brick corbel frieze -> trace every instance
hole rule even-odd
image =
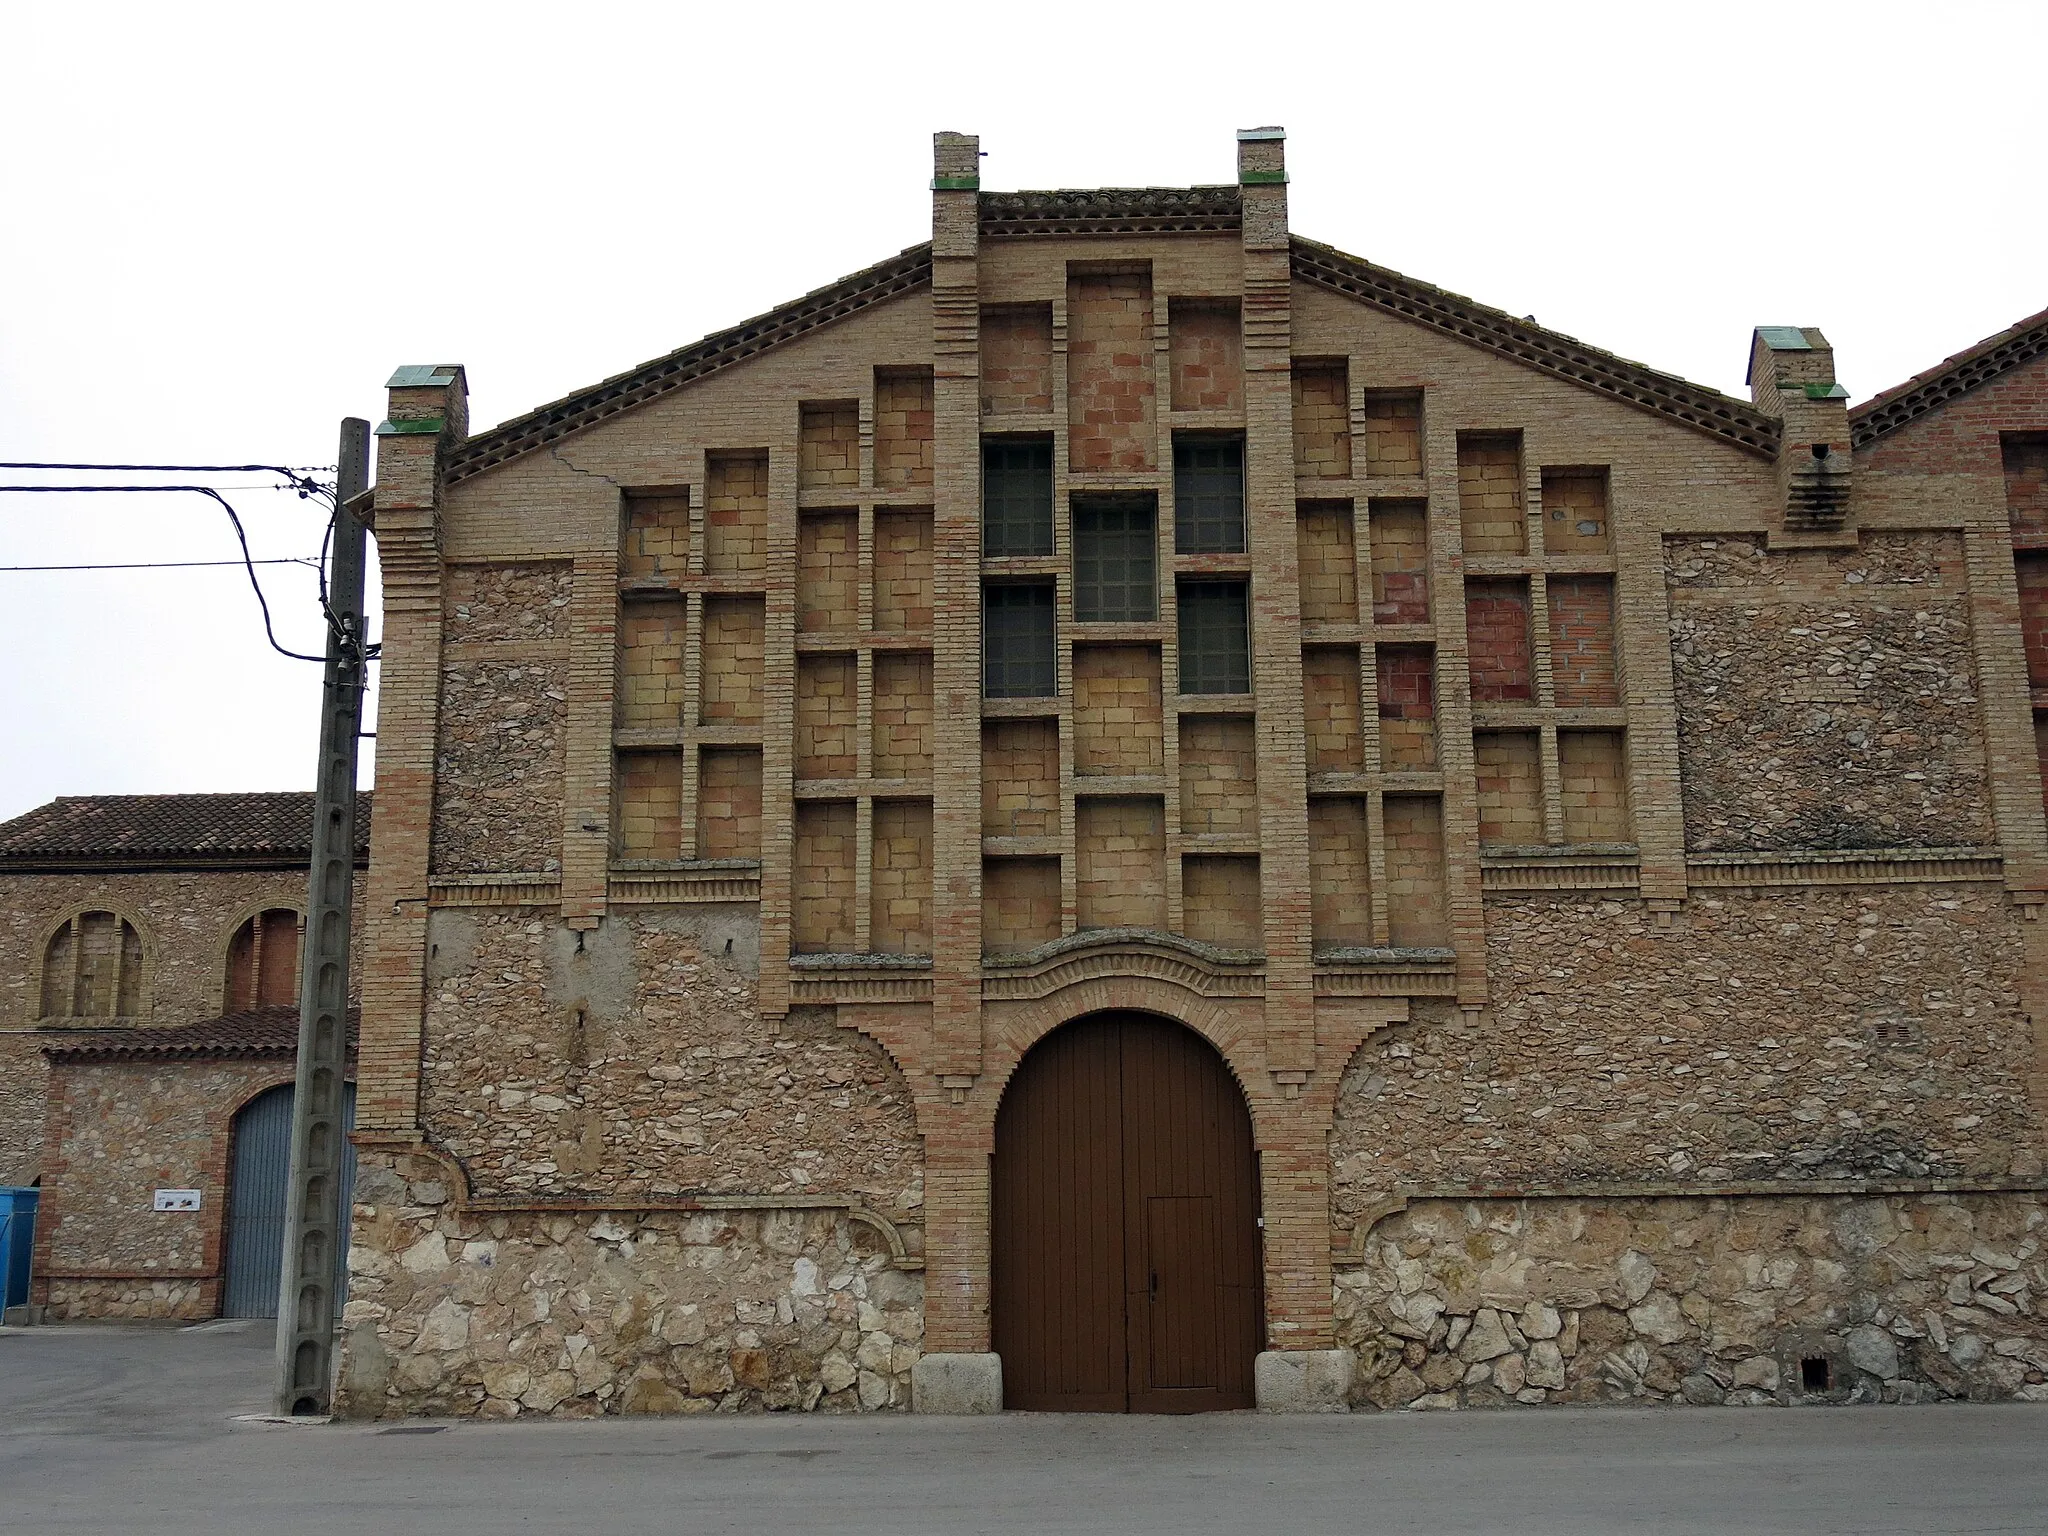
[[[466,433],[466,384],[460,367],[401,369],[390,383],[390,418],[378,428],[375,534],[383,583],[384,617],[378,722],[378,797],[365,899],[357,1124],[367,1130],[405,1130],[417,1124],[431,861],[431,836],[443,636],[441,501],[447,451]]]

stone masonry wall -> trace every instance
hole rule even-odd
[[[307,880],[302,870],[23,874],[8,877],[0,904],[0,1183],[29,1185],[38,1177],[44,1146],[45,1067],[41,1048],[51,1038],[35,1024],[41,947],[51,927],[72,911],[111,908],[133,916],[143,943],[146,968],[142,991],[147,1014],[133,1023],[170,1027],[213,1017],[221,1011],[228,945],[233,931],[250,911],[268,906],[295,907],[304,903]]]
[[[43,1170],[46,1194],[38,1231],[38,1273],[50,1278],[50,1320],[111,1316],[131,1318],[210,1317],[217,1309],[227,1203],[232,1113],[258,1091],[291,1078],[291,1062],[259,1061],[61,1063],[52,1068],[53,1156]],[[200,1189],[201,1209],[191,1212],[152,1211],[152,1192],[159,1187]]]
[[[1363,1264],[1337,1274],[1338,1339],[1358,1354],[1357,1402],[1379,1407],[1447,1408],[1552,1402],[1655,1401],[1741,1405],[1805,1402],[1913,1402],[1952,1398],[2048,1402],[2048,1203],[2039,1194],[1851,1197],[1421,1201],[1372,1230]]]
[[[433,833],[433,868],[441,874],[558,870],[562,818],[571,572],[566,562],[450,567],[444,605],[448,659],[443,669]]]
[[[1766,553],[1756,538],[1671,538],[1666,548],[1687,844],[1694,851],[1986,845],[1994,841],[1960,540],[1947,534],[1870,534],[1858,550]]]
[[[894,1267],[876,1232],[833,1210],[488,1214],[460,1208],[435,1164],[365,1151],[358,1174],[338,1413],[365,1418],[428,1414],[505,1418],[533,1412],[558,1416],[784,1409],[834,1411],[909,1407],[909,1375],[922,1339],[922,1276]]]
[[[1348,1069],[1339,1097],[1331,1150],[1339,1226],[1365,1204],[1398,1188],[1568,1184],[1575,1180],[1737,1180],[2005,1176],[2020,1172],[2034,1139],[2024,1090],[2033,1036],[2016,991],[2025,956],[2019,917],[1994,886],[1943,885],[1749,895],[1696,893],[1676,928],[1659,931],[1639,904],[1590,896],[1492,898],[1487,904],[1490,1008],[1470,1025],[1446,1005],[1416,1004],[1415,1022],[1369,1039]]]
[[[432,921],[422,1117],[431,1139],[463,1163],[479,1194],[502,1197],[663,1197],[689,1193],[858,1194],[878,1209],[903,1217],[922,1203],[922,1162],[908,1087],[882,1049],[864,1036],[835,1026],[830,1010],[798,1009],[782,1020],[763,1020],[755,1010],[758,929],[749,910],[703,905],[614,916],[585,936],[526,913],[438,911]]]

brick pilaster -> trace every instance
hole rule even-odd
[[[384,624],[378,717],[377,802],[366,896],[357,1125],[360,1131],[407,1131],[416,1128],[442,635],[441,491],[444,450],[466,434],[466,383],[460,366],[401,368],[390,381],[389,418],[379,426],[374,524],[383,583]]]

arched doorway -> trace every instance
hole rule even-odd
[[[1253,1364],[1262,1332],[1258,1181],[1250,1119],[1241,1093],[1219,1054],[1194,1031],[1156,1016],[1120,1013],[1081,1019],[1050,1034],[1026,1055],[1008,1086],[997,1117],[992,1193],[994,1347],[1002,1359],[1006,1407],[1058,1411],[1192,1412],[1253,1407]]]
[[[221,1315],[228,1317],[275,1318],[279,1302],[288,1186],[294,1087],[286,1083],[256,1096],[237,1113],[233,1128]],[[337,1294],[345,1287],[348,1240],[348,1202],[355,1170],[354,1148],[344,1142],[341,1179],[343,1219],[337,1256]],[[356,1088],[350,1083],[344,1089],[344,1127],[353,1128]]]

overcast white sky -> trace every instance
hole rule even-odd
[[[340,416],[380,417],[383,382],[397,363],[466,363],[479,428],[691,341],[926,238],[932,130],[979,132],[988,188],[1185,184],[1231,180],[1236,127],[1286,125],[1295,230],[1699,382],[1741,394],[1749,329],[1760,322],[1820,325],[1860,400],[2048,304],[2048,201],[2042,195],[2048,7],[2037,3],[1396,4],[863,6],[106,4],[10,7],[0,64],[0,459],[41,461],[329,464]],[[0,575],[0,818],[63,794],[303,787],[311,782],[319,669],[268,654],[243,574],[228,569]],[[0,565],[231,558],[226,519],[200,498],[0,495]],[[320,528],[310,504],[253,488],[236,495],[261,555],[311,554]],[[308,575],[267,566],[288,643],[318,649]]]

